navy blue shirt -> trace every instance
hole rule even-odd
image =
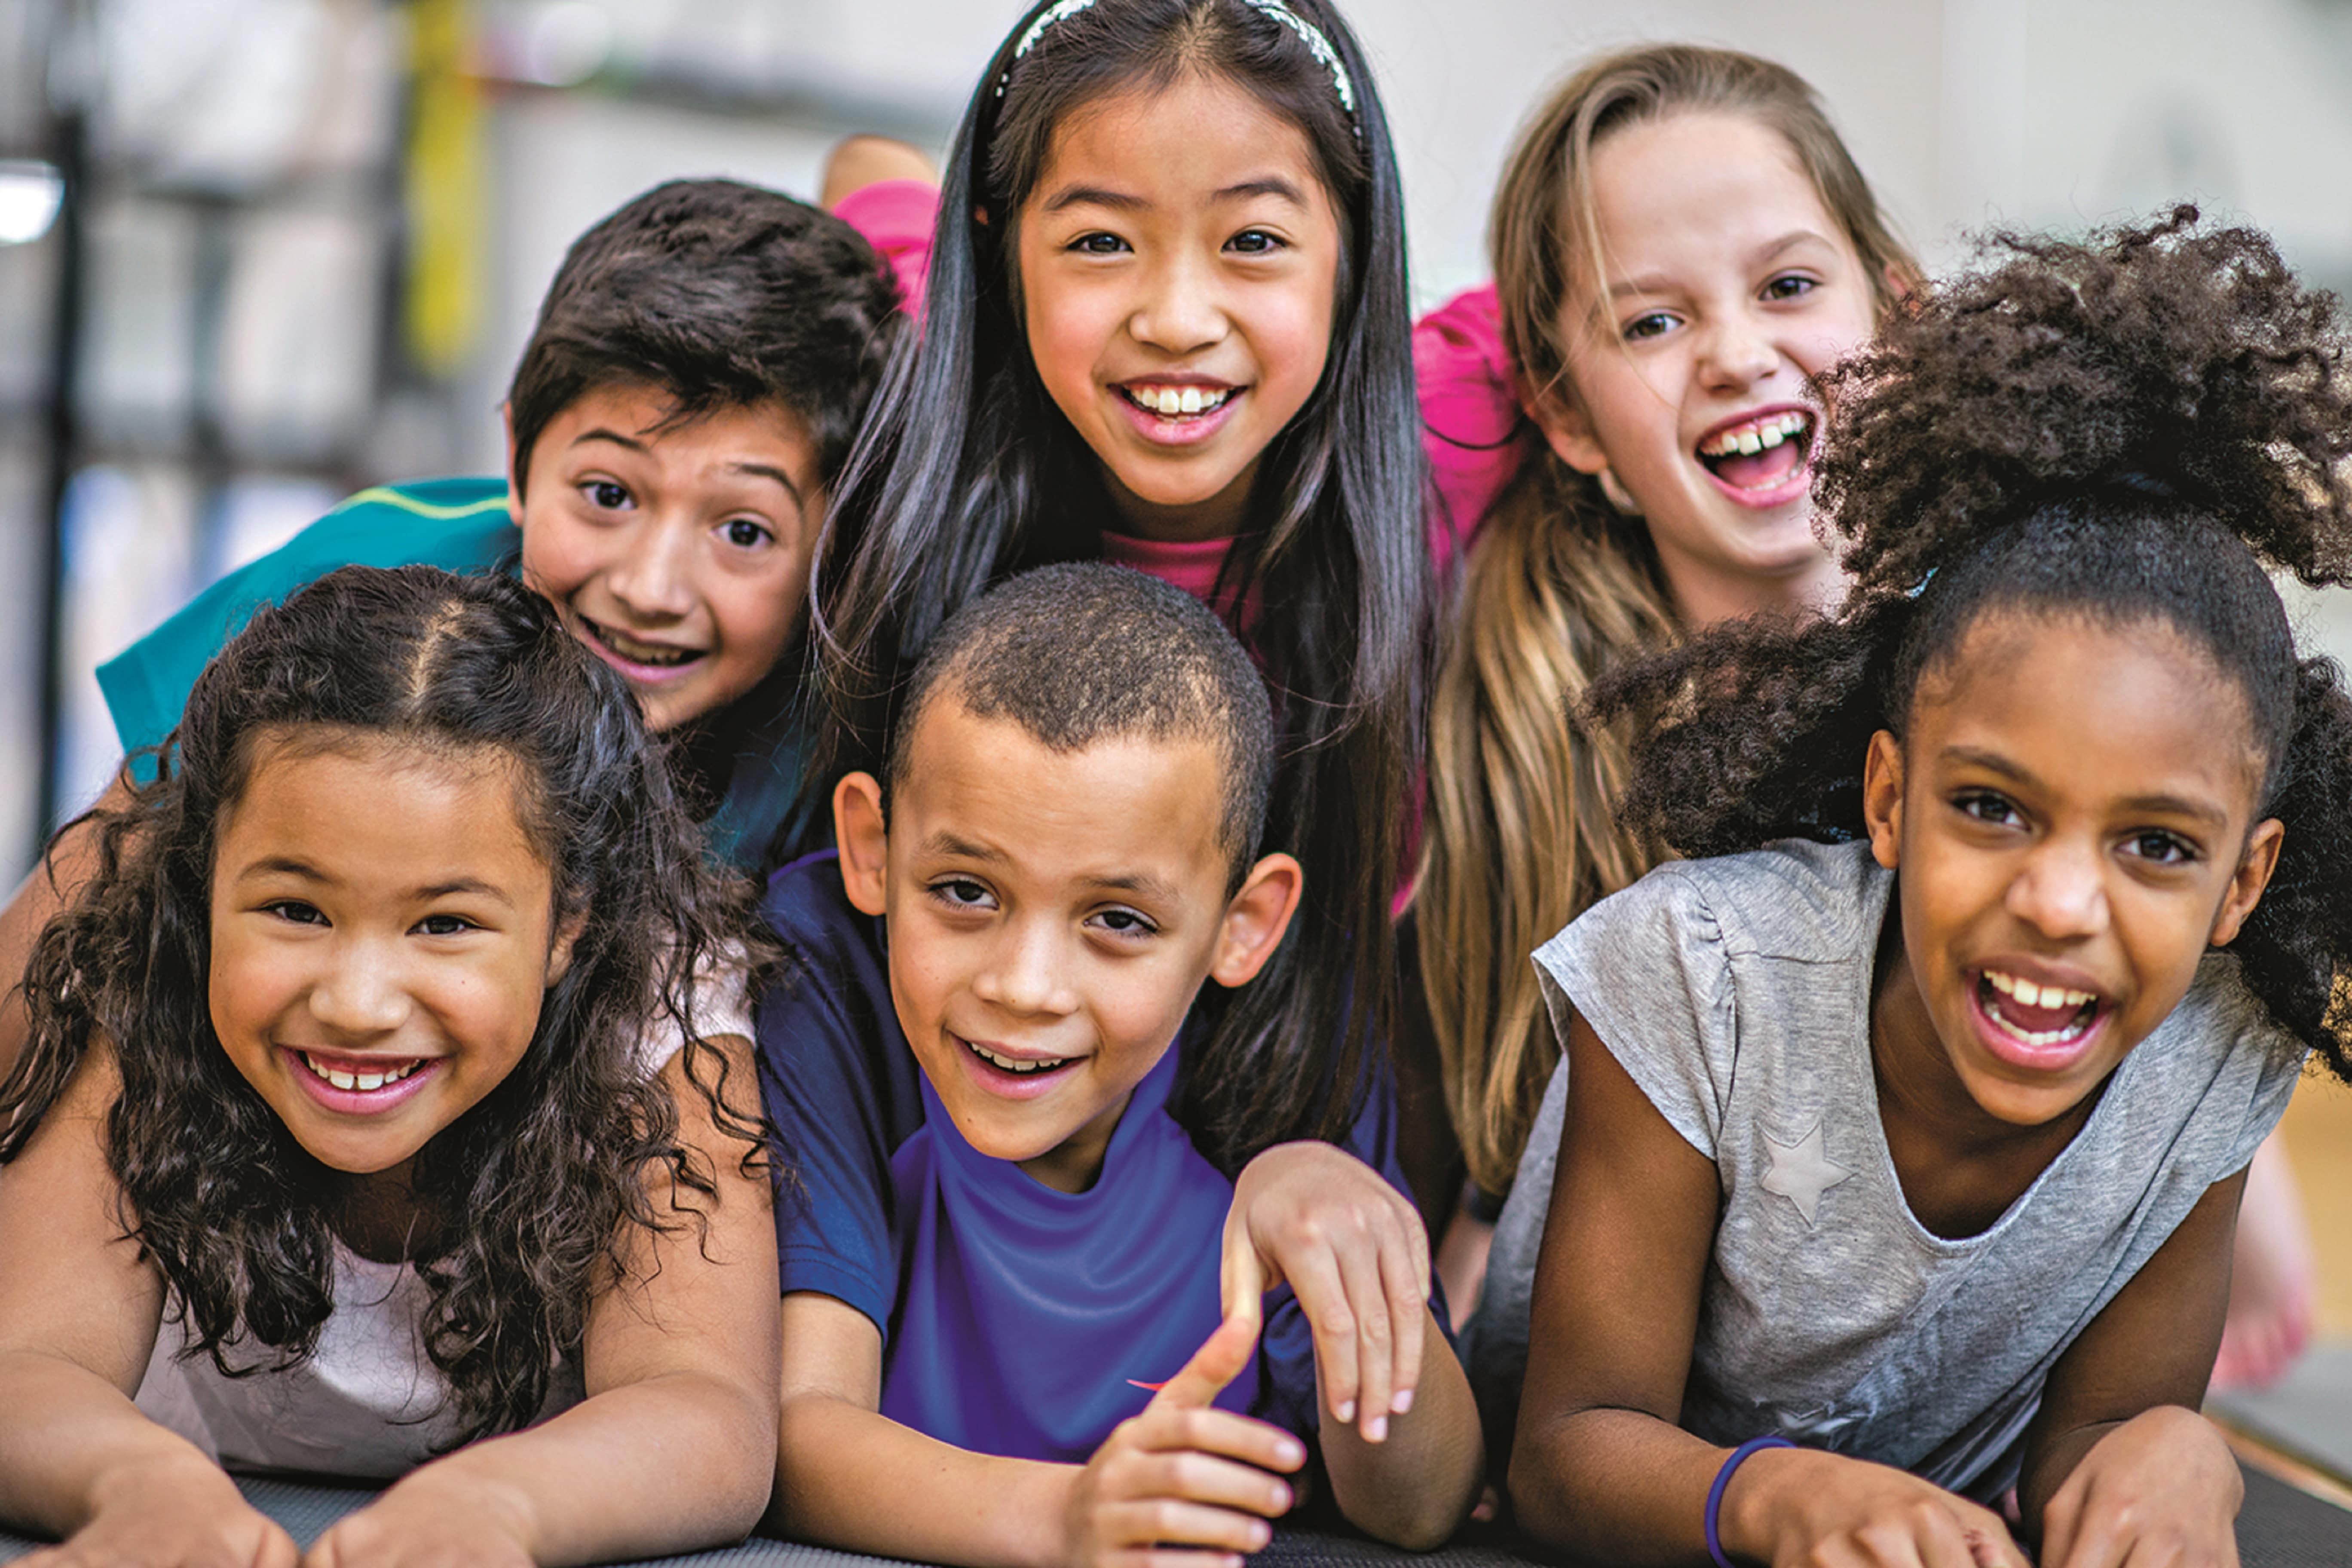
[[[1171,1377],[1219,1323],[1219,1243],[1233,1185],[1198,1152],[1168,1110],[1199,1013],[1135,1091],[1107,1151],[1102,1174],[1086,1194],[1062,1194],[965,1143],[929,1090],[892,1009],[883,921],[850,906],[832,851],[788,865],[772,879],[764,909],[790,954],[785,974],[762,1002],[758,1021],[763,1092],[793,1171],[776,1208],[782,1291],[832,1295],[866,1315],[884,1335],[883,1414],[973,1452],[1080,1462],[1151,1396],[1145,1386]],[[1311,1332],[1287,1289],[1270,1293],[1257,1361],[1217,1401],[1310,1437],[1317,1426]],[[1344,1146],[1405,1191],[1395,1156],[1393,1089],[1379,1072]]]

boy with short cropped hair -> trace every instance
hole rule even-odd
[[[1202,984],[1247,984],[1282,942],[1302,891],[1298,862],[1259,847],[1273,763],[1272,709],[1259,672],[1213,611],[1175,587],[1124,568],[1079,563],[1017,577],[948,621],[908,686],[881,777],[852,773],[834,792],[837,848],[780,871],[766,905],[789,958],[760,1016],[763,1089],[797,1176],[778,1207],[786,1347],[775,1525],[831,1545],[941,1563],[1101,1562],[1157,1542],[1240,1553],[1264,1545],[1315,1442],[1340,1510],[1361,1529],[1405,1545],[1436,1544],[1470,1506],[1483,1459],[1466,1382],[1430,1308],[1428,1247],[1393,1160],[1393,1108],[1384,1075],[1366,1086],[1349,1144],[1277,1143],[1229,1175],[1201,1154],[1189,1131],[1220,1115],[1213,1079],[1191,1081],[1205,1040]]]

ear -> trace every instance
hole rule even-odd
[[[2252,912],[2275,869],[2284,839],[2284,825],[2276,818],[2268,818],[2254,826],[2232,876],[2209,939],[2210,945],[2220,947],[2231,943]]]
[[[1590,419],[1563,378],[1546,389],[1523,391],[1522,403],[1551,450],[1573,469],[1588,476],[1598,476],[1610,467],[1608,457],[1592,430]]]
[[[1906,303],[1911,300],[1917,286],[1917,280],[1896,262],[1889,261],[1884,268],[1883,278],[1889,297],[1900,303]]]
[[[833,802],[840,870],[845,893],[853,906],[867,915],[880,916],[887,911],[887,838],[879,782],[872,774],[856,771],[844,777],[834,791]]]
[[[1897,869],[1903,811],[1904,761],[1901,744],[1890,731],[1880,730],[1873,735],[1865,763],[1864,787],[1864,813],[1875,860],[1885,869]]]
[[[1222,985],[1234,988],[1253,980],[1276,952],[1297,907],[1303,888],[1303,869],[1291,855],[1277,853],[1258,859],[1224,911],[1209,976]]]
[[[504,436],[506,457],[505,464],[509,483],[508,509],[511,521],[517,526],[520,525],[525,476],[518,467],[514,423],[510,400],[501,400],[499,410]]]
[[[552,989],[568,973],[577,941],[583,932],[588,914],[584,910],[567,920],[556,931],[547,960],[543,987]]]

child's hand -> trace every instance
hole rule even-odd
[[[121,1503],[100,1507],[89,1522],[58,1546],[34,1552],[17,1560],[17,1568],[295,1568],[298,1549],[286,1531],[248,1504],[225,1472],[209,1465],[166,1476],[142,1470],[136,1478],[123,1477]]]
[[[2233,1568],[2238,1562],[2233,1524],[2244,1490],[2239,1466],[2216,1430],[2199,1415],[2181,1406],[2157,1406],[2108,1431],[2084,1456],[2043,1510],[2042,1563],[2053,1568],[2110,1568],[2128,1561],[2135,1565],[2196,1564],[2202,1568]]]
[[[1270,1424],[1211,1406],[1213,1397],[1247,1365],[1256,1341],[1256,1320],[1228,1316],[1181,1372],[1160,1390],[1142,1414],[1118,1426],[1077,1476],[1066,1512],[1066,1562],[1077,1568],[1118,1563],[1122,1568],[1240,1568],[1243,1554],[1261,1550],[1271,1538],[1269,1520],[1292,1507],[1291,1489],[1267,1471],[1296,1471],[1307,1458],[1300,1441]],[[1202,1556],[1201,1547],[1218,1552],[1223,1557]]]
[[[316,1540],[301,1560],[300,1568],[530,1568],[534,1557],[528,1545],[528,1506],[512,1492],[443,1472],[429,1465],[412,1473],[368,1506],[342,1518]]]
[[[1720,1517],[1727,1552],[1789,1568],[1837,1564],[1842,1568],[2030,1568],[2027,1559],[1998,1513],[1900,1469],[1814,1450],[1769,1450],[1750,1458],[1734,1475]]]
[[[1319,1381],[1333,1418],[1343,1425],[1356,1422],[1361,1405],[1360,1436],[1370,1443],[1385,1439],[1389,1416],[1410,1409],[1421,1364],[1431,1263],[1425,1232],[1412,1204],[1376,1172],[1343,1150],[1318,1142],[1298,1142],[1269,1148],[1248,1163],[1238,1178],[1223,1236],[1223,1295],[1227,1317],[1246,1313],[1255,1321],[1263,1291],[1286,1282],[1291,1286],[1312,1329]]]

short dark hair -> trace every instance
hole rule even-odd
[[[551,420],[593,388],[616,384],[657,386],[675,401],[673,419],[689,419],[715,409],[777,400],[804,425],[816,449],[821,482],[829,489],[837,477],[899,328],[898,290],[883,260],[852,226],[816,207],[765,188],[726,180],[679,180],[646,191],[596,224],[574,241],[551,285],[509,387],[514,483],[520,489],[536,440]]]
[[[1008,718],[1052,751],[1074,752],[1105,741],[1139,736],[1155,741],[1202,739],[1220,753],[1223,800],[1219,838],[1233,858],[1228,893],[1238,889],[1261,840],[1273,768],[1271,698],[1254,663],[1216,614],[1190,594],[1134,570],[1091,562],[1046,566],[1012,579],[949,618],[913,676],[888,752],[885,783],[895,789],[906,774],[914,731],[933,697],[948,693],[978,718]]]

